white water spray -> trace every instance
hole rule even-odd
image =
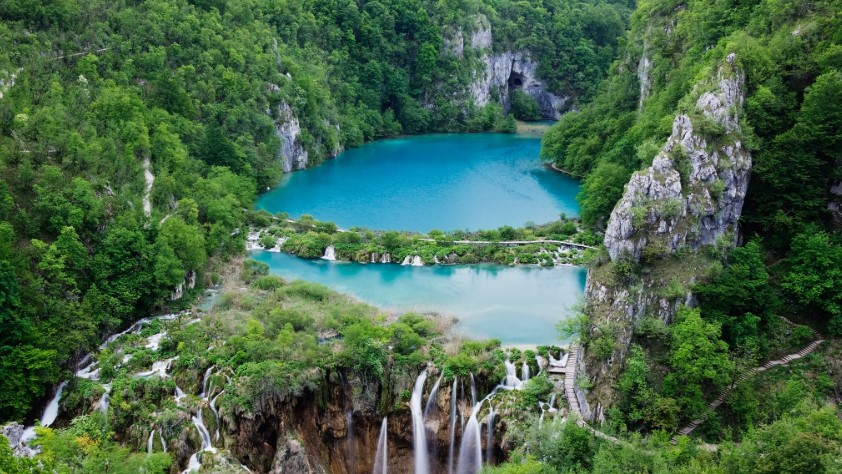
[[[451,392],[450,417],[450,434],[448,458],[448,473],[452,474],[454,465],[454,447],[456,430],[457,412],[457,382],[458,378],[454,376]]]
[[[322,258],[322,259],[330,261],[334,261],[336,260],[336,256],[335,249],[333,245],[329,245],[325,250],[325,252]]]
[[[412,393],[410,401],[410,406],[412,415],[413,427],[414,453],[414,470],[415,474],[429,474],[429,468],[427,454],[426,433],[421,406],[421,401],[424,384],[427,376],[426,370],[423,370],[416,380]]]
[[[377,445],[373,474],[387,474],[388,466],[388,446],[387,423],[387,419],[385,416],[382,423]]]

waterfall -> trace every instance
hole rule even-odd
[[[45,409],[40,419],[42,426],[47,427],[51,426],[55,421],[58,415],[59,403],[62,393],[67,383],[68,382],[62,382],[59,386],[54,397],[49,403]]]
[[[388,447],[387,432],[387,419],[385,416],[382,423],[377,445],[373,474],[387,474]]]
[[[494,431],[494,427],[495,413],[493,405],[489,404],[489,410],[487,426],[486,453],[486,463],[490,464],[492,460],[493,450]]]
[[[436,406],[437,406],[437,402],[439,386],[443,376],[443,370],[434,385],[431,391],[424,410],[424,419],[427,419],[431,410]]]
[[[417,255],[413,257],[411,265],[414,266],[424,266],[423,262],[420,256]]]
[[[566,366],[568,362],[570,353],[568,352],[566,352],[562,357],[560,363],[559,361],[560,367],[566,367]]]
[[[349,409],[345,411],[346,421],[346,457],[345,461],[348,473],[354,472],[354,459],[355,455],[354,450],[353,416],[353,411]]]
[[[150,431],[149,437],[147,443],[147,454],[150,455],[153,453],[153,449],[154,439],[155,430],[154,429]]]
[[[522,364],[521,377],[523,383],[527,382],[530,378],[530,370],[528,365],[525,360],[524,360]]]
[[[475,383],[475,379],[472,372],[471,374],[470,372],[470,377],[471,383],[470,387],[471,391],[471,398],[472,406],[476,405],[477,403],[477,395]]]
[[[426,370],[423,370],[416,380],[412,393],[410,401],[410,406],[412,415],[413,427],[414,451],[414,470],[415,474],[429,474],[429,469],[427,455],[426,435],[421,408],[421,401],[424,384],[427,376]]]
[[[167,334],[165,330],[162,332],[151,336],[147,339],[147,343],[145,347],[153,351],[157,351],[159,349],[162,338]]]
[[[181,401],[186,395],[181,388],[177,386],[176,385],[174,398],[177,405],[177,406],[181,406]]]
[[[335,249],[333,245],[329,245],[325,250],[325,252],[322,258],[322,259],[331,261],[335,261],[336,259]]]
[[[458,474],[475,474],[481,469],[482,463],[482,452],[480,426],[477,420],[476,416],[481,404],[476,404],[473,409],[470,417],[463,432],[462,439],[460,445],[458,462],[456,472]]]
[[[407,255],[402,262],[401,265],[405,266],[413,264],[412,263],[412,257],[408,255]]]
[[[538,369],[538,373],[539,375],[542,371],[543,361],[541,357],[541,356],[536,354],[535,358]]]
[[[142,372],[135,374],[135,378],[143,378],[155,375],[162,377],[166,377],[171,364],[173,360],[177,359],[178,356],[172,358],[161,360],[153,362],[152,370],[148,371]]]
[[[163,437],[161,429],[159,427],[158,435],[159,433],[159,437],[162,447],[162,451],[165,453],[167,453],[167,448],[166,443]]]
[[[437,256],[438,255],[434,255],[434,264],[440,264],[440,262]]]
[[[102,396],[98,403],[97,407],[103,415],[107,415],[108,410],[110,403],[110,399],[111,383],[103,385],[105,391]]]
[[[448,473],[453,474],[453,461],[456,426],[457,416],[457,382],[458,378],[454,376],[451,392],[451,402],[450,407],[451,411],[450,416],[450,434],[448,458]]]
[[[391,255],[388,253],[384,253],[381,257],[380,262],[383,263],[391,263]]]
[[[197,416],[191,417],[193,423],[199,433],[201,440],[201,447],[199,451],[191,455],[189,459],[188,466],[181,474],[186,474],[198,471],[201,467],[201,453],[205,451],[212,452],[216,452],[216,449],[212,447],[210,434],[204,424],[202,416],[202,410],[201,407],[198,411]]]
[[[213,365],[206,370],[203,379],[202,391],[199,398],[206,398],[211,375],[214,368]]]
[[[511,389],[518,389],[522,388],[522,382],[517,378],[516,373],[516,368],[514,364],[507,359],[505,362],[506,372],[506,376],[502,384],[504,388]]]
[[[212,399],[210,401],[209,405],[215,416],[216,420],[216,431],[214,439],[218,440],[220,436],[220,419],[218,411],[215,405],[217,399],[225,392],[222,390]]]
[[[372,252],[370,255],[370,263],[376,263],[376,253]]]

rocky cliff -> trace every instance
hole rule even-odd
[[[703,248],[733,246],[751,171],[751,157],[743,145],[739,117],[744,98],[744,74],[735,66],[735,56],[730,54],[710,78],[698,84],[686,100],[690,110],[675,117],[670,136],[649,167],[633,175],[626,186],[624,194],[613,210],[606,230],[604,243],[610,260],[592,271],[586,286],[586,306],[592,325],[587,339],[614,343],[609,355],[592,347],[585,351],[584,370],[593,388],[588,395],[591,418],[602,418],[603,409],[614,402],[613,386],[622,367],[637,324],[645,317],[653,317],[670,324],[679,305],[695,302],[689,287],[705,273],[709,263]]]
[[[301,129],[298,119],[291,107],[285,102],[281,102],[277,109],[275,120],[276,134],[282,144],[278,153],[278,157],[281,161],[285,173],[292,171],[306,168],[308,163],[308,153],[300,141]]]
[[[482,106],[490,102],[496,95],[504,109],[508,110],[510,92],[515,89],[522,89],[534,98],[538,103],[543,117],[550,119],[558,119],[568,104],[570,98],[556,95],[548,90],[545,83],[537,75],[538,63],[528,51],[507,51],[496,53],[492,51],[493,37],[491,27],[487,19],[481,15],[476,18],[476,27],[471,36],[470,47],[480,52],[481,66],[469,88],[470,95],[476,105]],[[460,57],[464,46],[461,40],[451,47],[458,52]]]
[[[299,396],[285,400],[267,398],[252,412],[221,410],[223,445],[232,455],[257,472],[274,474],[323,473],[343,474],[372,472],[384,410],[387,411],[389,473],[413,473],[413,424],[407,400],[398,396],[411,390],[417,374],[400,374],[389,377],[389,386],[385,387],[379,383],[362,380],[353,375],[334,372],[326,377],[321,389],[314,391],[306,391]],[[433,403],[425,419],[431,472],[447,472],[450,438],[450,417],[451,385],[443,382],[438,390],[437,403]],[[457,406],[465,420],[470,410],[463,388]],[[437,374],[426,379],[424,403],[429,395]],[[495,442],[494,456],[498,459],[503,455],[499,437]],[[457,423],[456,449],[461,437],[461,424]],[[479,390],[487,390],[482,383]]]

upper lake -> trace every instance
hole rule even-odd
[[[287,174],[279,186],[260,197],[257,207],[272,212],[288,212],[293,219],[307,213],[319,220],[334,222],[341,228],[360,227],[382,230],[403,230],[425,232],[432,230],[489,229],[507,225],[521,228],[526,222],[544,223],[559,219],[559,215],[578,216],[579,208],[575,198],[579,188],[579,182],[546,168],[539,160],[540,138],[501,134],[442,134],[383,140],[350,150],[314,168]]]

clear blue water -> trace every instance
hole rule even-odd
[[[586,269],[574,267],[543,268],[535,266],[508,267],[496,265],[472,265],[413,267],[394,264],[360,264],[301,259],[287,254],[257,251],[251,257],[270,265],[271,272],[288,279],[299,279],[317,282],[386,310],[411,311],[431,311],[457,316],[460,320],[458,331],[473,338],[497,338],[507,345],[551,344],[560,342],[554,325],[569,314],[570,309],[583,295],[586,273]]]
[[[334,222],[342,228],[357,226],[373,229],[418,231],[497,228],[504,225],[521,226],[528,222],[545,223],[558,219],[559,215],[577,216],[579,209],[575,197],[579,189],[579,182],[544,167],[539,160],[540,138],[500,134],[461,134],[457,135],[430,135],[379,141],[347,151],[315,168],[288,174],[279,186],[260,197],[257,207],[272,212],[288,212],[293,219],[307,213],[319,220]]]

